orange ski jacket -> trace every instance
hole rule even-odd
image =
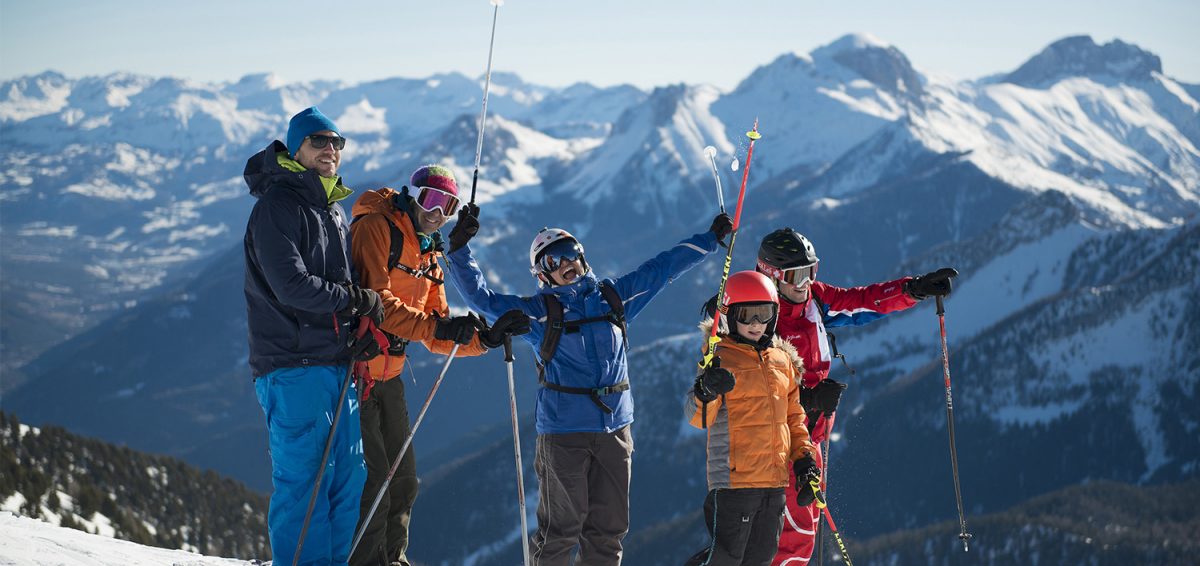
[[[433,339],[437,314],[448,317],[449,310],[444,285],[433,281],[430,277],[444,282],[444,274],[437,258],[442,254],[437,249],[421,254],[418,235],[408,211],[413,204],[411,199],[387,187],[364,192],[352,208],[351,241],[351,254],[359,285],[377,291],[383,300],[385,315],[381,330],[393,336],[393,345],[397,339],[422,342],[433,354],[448,354],[454,345],[453,341]],[[376,357],[368,363],[370,375],[374,380],[385,381],[393,378],[401,372],[406,359],[406,354]],[[392,230],[389,223],[398,228],[403,237],[402,251],[396,269],[388,267]],[[475,356],[487,351],[476,336],[471,343],[460,347],[457,356]],[[403,201],[400,207],[395,206],[395,201]],[[429,276],[417,276],[414,272]]]
[[[803,363],[792,346],[774,336],[770,347],[760,349],[724,336],[716,351],[721,360],[721,366],[734,374],[736,382],[731,391],[708,404],[707,477],[709,489],[728,488],[785,488],[792,480],[792,462],[815,452],[806,427],[805,413],[799,402],[799,381],[803,373]],[[695,410],[689,423],[700,429],[702,416],[701,403],[692,396]]]

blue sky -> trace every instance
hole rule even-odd
[[[849,32],[867,32],[899,48],[921,69],[958,78],[974,78],[1013,69],[1054,40],[1070,35],[1089,34],[1099,43],[1119,38],[1159,54],[1168,76],[1200,84],[1200,2],[1176,0],[908,1],[691,0],[687,1],[637,0],[507,0],[499,12],[494,69],[519,73],[527,81],[558,87],[584,80],[599,85],[630,83],[645,88],[681,82],[712,84],[729,90],[757,67],[788,51],[807,52]],[[492,9],[487,0],[300,1],[286,2],[207,0],[197,2],[41,0],[0,0],[0,78],[6,79],[53,69],[72,77],[123,72],[225,82],[253,72],[274,72],[290,82],[323,78],[362,81],[396,76],[419,77],[452,70],[479,77],[485,68]]]

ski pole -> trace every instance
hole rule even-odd
[[[489,0],[494,7],[494,11],[489,46],[489,52],[485,76],[485,86],[482,101],[482,105],[478,128],[477,143],[472,181],[470,204],[474,206],[482,150],[488,99],[490,88],[490,79],[496,24],[498,13],[498,8],[503,4],[503,0]]]
[[[325,468],[327,464],[333,441],[340,419],[344,403],[354,374],[355,362],[351,360],[342,384],[338,400],[331,423],[331,428],[325,444],[321,461],[318,467],[312,491],[298,540],[296,549],[292,564],[294,566],[298,564],[304,542],[318,495]],[[359,323],[356,333],[356,340],[363,338],[374,323],[366,315],[359,318]]]
[[[946,399],[947,421],[953,480],[960,530],[958,537],[964,545],[964,552],[969,552],[969,541],[972,535],[968,533],[963,506],[959,476],[959,471],[956,448],[950,373],[945,325],[945,314],[943,296],[936,296],[937,314],[939,322]]]
[[[400,465],[403,458],[411,444],[412,440],[424,417],[439,386],[447,372],[450,365],[461,345],[456,342],[448,355],[423,404],[411,429],[394,461],[367,514],[363,519],[355,536],[349,555],[352,556],[361,540],[370,521],[378,507]]]
[[[809,476],[809,486],[814,491],[816,505],[821,510],[842,553],[842,556],[848,566],[852,566],[852,562],[844,541],[841,536],[832,517],[820,488],[820,477],[814,474]]]
[[[730,236],[730,240],[724,263],[722,276],[717,296],[717,307],[713,314],[713,322],[710,335],[707,341],[706,352],[699,365],[701,371],[710,367],[715,353],[715,348],[720,339],[718,335],[720,305],[729,275],[734,247],[739,226],[754,146],[755,142],[763,136],[757,131],[758,121],[756,117],[752,130],[744,134],[750,139],[747,155],[746,166],[744,170]],[[703,402],[702,407],[702,427],[707,429],[707,402]]]
[[[824,488],[822,491],[822,499],[826,500],[828,493],[828,488],[830,469],[830,440],[832,425],[832,414],[827,414],[825,421],[825,437],[822,449],[822,456]],[[824,562],[823,550],[824,540],[824,530],[820,528],[819,521],[817,527],[817,537],[816,541],[817,561],[817,566],[823,566]]]
[[[517,476],[518,498],[521,528],[520,536],[523,550],[524,566],[530,566],[530,552],[529,548],[524,486],[523,485],[523,471],[519,435],[518,414],[516,402],[513,366],[514,358],[512,348],[511,334],[506,334],[504,341],[505,362],[507,366],[508,384],[516,466]]]
[[[720,212],[725,213],[725,206],[721,181],[716,160],[717,149],[713,146],[705,146],[704,151],[709,160],[716,188]]]

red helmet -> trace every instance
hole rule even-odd
[[[771,279],[767,276],[756,271],[742,271],[730,275],[725,286],[725,293],[720,304],[724,307],[737,303],[762,302],[771,302],[778,303],[778,298],[776,288]]]
[[[737,328],[730,323],[736,321],[747,323],[758,322],[767,324],[765,336],[768,340],[775,334],[778,318],[778,297],[775,284],[769,277],[756,271],[742,271],[729,276],[721,303],[721,310],[726,318],[727,328],[731,331]]]

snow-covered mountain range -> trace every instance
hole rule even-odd
[[[918,68],[897,48],[868,35],[850,35],[807,54],[785,54],[754,70],[730,93],[703,85],[670,85],[646,93],[631,87],[539,87],[511,75],[494,75],[479,186],[483,231],[473,246],[493,285],[508,292],[532,293],[525,256],[530,236],[543,225],[559,225],[581,236],[598,274],[618,275],[681,237],[706,228],[717,206],[705,145],[716,146],[730,209],[746,163],[746,132],[757,117],[764,137],[755,147],[734,267],[749,269],[760,237],[779,226],[793,226],[814,240],[826,282],[851,286],[952,265],[963,272],[946,306],[964,488],[971,513],[994,511],[1061,487],[1100,478],[1145,483],[1195,478],[1200,462],[1199,426],[1200,230],[1200,87],[1170,79],[1157,56],[1133,45],[1074,37],[1055,42],[1010,74],[956,82]],[[251,204],[239,175],[246,158],[283,132],[291,112],[318,103],[350,137],[341,172],[351,187],[399,186],[414,167],[428,161],[449,163],[467,187],[474,162],[480,83],[457,74],[352,84],[282,84],[272,76],[252,76],[228,85],[122,75],[75,79],[47,73],[0,84],[0,135],[24,144],[0,147],[0,232],[11,244],[0,250],[4,408],[36,424],[46,421],[220,469],[261,487],[265,482],[261,416],[248,386],[239,240]],[[924,304],[867,328],[838,331],[839,345],[857,371],[844,401],[833,456],[843,527],[865,536],[951,517],[936,316]],[[713,258],[673,284],[630,328],[638,403],[634,535],[645,536],[699,504],[703,446],[682,422],[681,403],[699,341],[692,330],[699,304],[715,291],[721,265]],[[427,482],[417,508],[462,508],[478,503],[471,494],[511,492],[511,474],[494,468],[482,480],[463,454],[484,455],[506,430],[498,360],[470,360],[438,401],[461,410],[429,413],[426,465],[441,472]],[[451,564],[464,557],[421,544],[451,530],[414,522],[414,551]],[[513,550],[514,534],[496,524],[487,551],[471,559],[484,565]],[[477,520],[494,521],[513,506],[494,496]],[[532,409],[533,377],[519,384],[523,408]]]

